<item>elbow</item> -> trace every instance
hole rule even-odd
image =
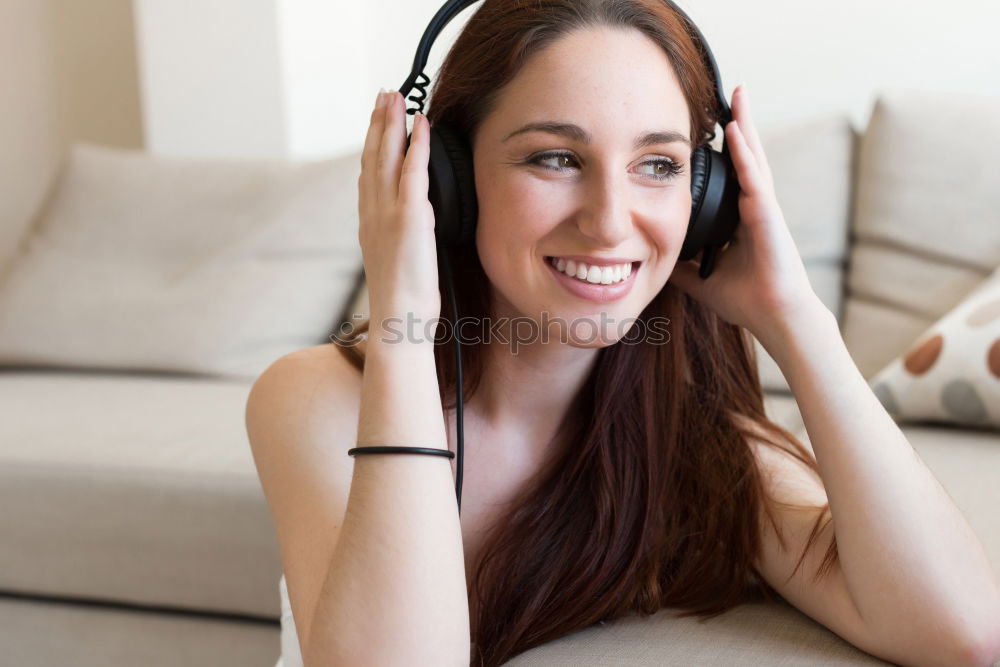
[[[990,667],[1000,662],[1000,595],[997,596],[992,605],[987,605],[987,610],[982,619],[983,623],[982,630],[968,642],[970,657],[975,665],[980,665],[984,667]],[[1000,594],[1000,586],[996,591]]]
[[[990,596],[965,604],[962,612],[951,615],[952,639],[950,660],[940,663],[945,664],[966,665],[972,667],[991,667],[1000,661],[1000,588],[996,588],[996,596]]]
[[[992,667],[1000,661],[1000,619],[988,630],[988,624],[980,625],[981,631],[969,625],[957,631],[929,633],[925,631],[917,635],[927,641],[908,641],[897,645],[899,652],[887,651],[883,653],[871,651],[876,656],[889,661],[903,665],[922,665],[946,667]]]
[[[994,622],[989,632],[977,637],[966,640],[962,646],[962,656],[964,660],[961,664],[968,665],[972,667],[991,667],[1000,661],[1000,616]]]
[[[952,653],[940,664],[948,664],[961,665],[969,667],[991,667],[1000,661],[1000,613],[981,619],[983,622],[978,629],[968,626],[954,635],[957,639],[951,643]]]

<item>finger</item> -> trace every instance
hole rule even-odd
[[[737,171],[737,176],[740,187],[745,193],[751,196],[759,196],[762,190],[761,174],[755,157],[742,132],[738,121],[733,120],[725,128],[726,138],[731,148],[730,153]]]
[[[769,176],[770,171],[765,152],[752,119],[749,102],[749,96],[745,86],[741,84],[734,92],[734,117],[738,120],[746,141],[753,153],[762,173]]]
[[[397,91],[391,91],[385,107],[386,111],[384,132],[379,152],[379,166],[378,170],[379,190],[379,201],[395,202],[398,195],[398,191],[406,130],[405,119],[405,112],[402,97]]]
[[[374,211],[378,196],[376,174],[378,153],[383,133],[384,111],[384,99],[381,106],[378,101],[370,116],[370,123],[362,151],[361,160],[361,173],[359,177],[359,213],[362,218],[366,217],[370,212]]]
[[[417,113],[414,117],[414,125],[409,147],[404,158],[399,186],[399,200],[407,202],[419,202],[427,200],[429,188],[429,174],[428,170],[430,149],[429,134],[429,123],[425,115]]]

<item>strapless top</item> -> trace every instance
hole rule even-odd
[[[279,592],[281,603],[281,631],[280,635],[281,653],[275,667],[304,667],[296,629],[289,599],[285,577],[283,573],[279,581]]]

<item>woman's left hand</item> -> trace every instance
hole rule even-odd
[[[732,101],[733,120],[724,128],[741,191],[738,196],[739,223],[730,242],[720,250],[713,273],[705,281],[697,275],[699,264],[696,260],[679,261],[668,281],[715,312],[727,322],[744,327],[762,342],[781,334],[781,325],[800,313],[823,306],[811,287],[802,261],[777,201],[770,169],[750,114],[745,86],[741,85],[734,90]]]

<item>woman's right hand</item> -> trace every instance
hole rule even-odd
[[[359,241],[362,249],[371,317],[369,343],[388,331],[387,338],[398,341],[399,333],[404,334],[406,341],[433,344],[433,340],[424,340],[426,323],[440,316],[441,302],[438,279],[434,210],[428,198],[429,179],[428,168],[430,151],[429,124],[425,116],[416,113],[409,149],[406,148],[406,111],[402,95],[395,90],[383,94],[381,102],[373,111],[361,159],[362,170],[359,179]],[[387,324],[386,318],[402,318]],[[415,326],[407,324],[412,316]]]

